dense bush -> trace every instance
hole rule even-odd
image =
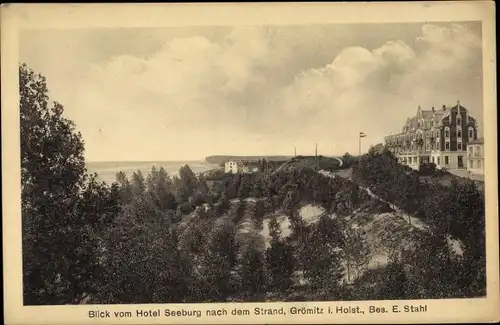
[[[434,175],[436,172],[436,165],[433,163],[422,163],[418,171],[419,175],[424,176]]]
[[[449,186],[434,182],[428,182],[420,179],[418,173],[410,171],[398,163],[394,156],[389,151],[385,151],[381,154],[364,156],[361,160],[353,169],[353,178],[358,182],[372,189],[372,191],[384,199],[393,203],[408,212],[418,217],[429,225],[435,234],[443,236],[447,234],[462,241],[464,245],[464,257],[468,262],[471,268],[466,272],[469,274],[468,285],[485,289],[484,265],[485,261],[485,228],[484,195],[472,180],[463,178],[453,177]]]

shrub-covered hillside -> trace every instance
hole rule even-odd
[[[352,173],[353,179],[360,184],[367,187],[381,198],[390,202],[426,223],[435,237],[442,237],[448,235],[461,241],[463,245],[463,265],[466,268],[462,271],[465,276],[462,283],[466,292],[478,295],[485,295],[485,206],[484,193],[475,182],[466,178],[454,177],[437,172],[434,178],[424,177],[397,162],[396,158],[386,149],[382,154],[371,153],[363,157],[359,164],[354,165]],[[446,182],[435,181],[444,178]]]
[[[186,164],[174,178],[161,168],[154,168],[145,176],[139,171],[129,175],[120,172],[112,184],[102,183],[84,170],[84,144],[74,124],[63,117],[64,109],[60,104],[49,105],[45,79],[22,65],[20,69],[21,119],[23,254],[23,279],[24,301],[25,305],[90,303],[94,304],[207,302],[240,301],[433,298],[484,296],[484,208],[481,194],[472,183],[459,182],[446,186],[431,184],[399,165],[389,153],[365,156],[353,166],[353,181],[308,167],[237,175],[220,173],[212,176],[196,175]],[[450,235],[463,243],[463,254],[457,254],[447,239]],[[431,229],[419,229],[411,219],[428,223]]]

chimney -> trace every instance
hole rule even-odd
[[[444,110],[446,110],[446,107],[443,103],[442,108]]]
[[[432,108],[432,112],[435,112],[435,108],[433,106]]]

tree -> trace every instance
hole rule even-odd
[[[376,295],[376,299],[393,300],[404,299],[408,299],[407,295],[408,285],[408,281],[402,264],[394,261],[387,266],[384,271],[383,277],[378,284]]]
[[[172,192],[172,182],[167,172],[161,167],[158,173],[156,184],[156,194],[158,199],[160,210],[176,210],[177,206],[177,202],[176,202],[174,194]]]
[[[234,235],[234,228],[230,225],[224,224],[215,228],[210,235],[207,245],[200,259],[200,272],[201,276],[200,291],[200,296],[198,302],[218,302],[225,301],[233,291],[231,280],[231,275],[236,262],[238,247]]]
[[[120,191],[117,183],[112,183],[111,188],[104,183],[97,180],[97,174],[89,175],[89,176],[77,202],[76,210],[80,213],[80,218],[93,225],[96,230],[103,230],[102,228],[108,226],[114,222],[117,215],[121,212],[122,203],[120,197]]]
[[[249,197],[252,191],[252,189],[248,175],[244,175],[246,176],[241,177],[241,180],[238,191],[238,198],[243,199],[245,199]]]
[[[159,174],[158,170],[157,170],[155,165],[153,165],[151,169],[151,171],[148,175],[146,179],[146,185],[147,191],[153,195],[156,195],[157,191],[157,186]]]
[[[260,179],[256,181],[253,189],[253,193],[252,195],[256,198],[267,197],[268,194],[267,191],[264,181],[261,179]]]
[[[282,294],[286,293],[292,284],[292,278],[295,268],[295,260],[292,247],[281,239],[281,230],[280,225],[274,217],[269,222],[269,233],[271,238],[270,245],[267,249],[265,254],[266,260],[266,267],[268,274],[268,286],[270,290]]]
[[[264,201],[260,200],[258,200],[255,205],[254,210],[255,210],[253,214],[253,220],[255,224],[258,228],[262,228],[263,224],[264,217],[265,213],[265,205]]]
[[[185,165],[180,168],[176,186],[178,201],[180,204],[187,202],[194,193],[198,186],[198,180],[196,176],[189,166],[190,165]]]
[[[298,192],[295,188],[291,188],[293,189],[288,190],[283,201],[283,212],[288,216],[293,218],[297,216],[300,205],[300,197]]]
[[[144,177],[141,171],[139,170],[138,170],[132,174],[132,179],[131,183],[132,187],[132,192],[134,196],[140,196],[145,193],[146,189],[146,185]]]
[[[153,222],[150,218],[145,218],[143,209],[131,209],[126,212],[127,216],[115,223],[109,232],[107,240],[107,259],[105,267],[103,286],[98,295],[97,302],[110,304],[123,303],[171,303],[183,301],[186,293],[189,273],[177,247],[177,236],[170,226],[168,220],[159,218]],[[144,200],[141,204],[148,204]]]
[[[342,226],[344,235],[344,240],[342,245],[344,258],[347,269],[347,280],[349,281],[358,276],[360,276],[367,266],[371,258],[371,252],[368,244],[366,240],[366,235],[361,228],[346,224]]]
[[[327,216],[322,216],[307,238],[307,244],[301,245],[301,260],[304,276],[312,293],[316,295],[316,298],[324,299],[339,298],[340,286],[340,282],[343,278],[344,272],[341,260],[341,248],[343,245],[343,237],[336,222]]]
[[[283,238],[281,238],[282,233],[280,224],[278,222],[276,217],[272,217],[269,221],[268,223],[269,235],[271,239],[271,241],[279,241]]]
[[[79,302],[84,295],[94,293],[99,282],[96,278],[101,270],[98,254],[99,244],[98,237],[99,225],[92,222],[112,219],[116,204],[112,202],[111,192],[104,189],[93,181],[86,182],[84,158],[84,144],[80,133],[76,131],[74,123],[63,116],[64,108],[58,103],[49,104],[48,90],[45,77],[34,72],[25,65],[20,65],[19,75],[21,146],[21,189],[23,245],[23,296],[25,305],[49,304],[53,305]],[[81,207],[96,202],[82,213]]]
[[[422,234],[418,239],[418,244],[411,249],[404,252],[402,259],[405,264],[409,265],[412,272],[408,277],[419,286],[414,291],[412,298],[417,298],[436,299],[450,297],[458,297],[463,296],[464,288],[459,286],[457,282],[460,279],[462,271],[455,254],[452,252],[445,236],[436,234]]]
[[[240,294],[247,299],[244,301],[259,301],[263,299],[263,295],[265,292],[265,282],[264,261],[264,257],[262,253],[252,241],[247,246],[243,248],[243,252],[241,254],[240,266],[238,271],[240,279]]]
[[[229,220],[236,225],[240,224],[239,223],[243,218],[245,214],[246,208],[246,203],[244,200],[240,199],[236,204],[231,207],[229,214]]]
[[[227,194],[223,194],[220,198],[216,205],[215,209],[217,217],[218,216],[222,216],[230,207],[230,202],[228,197]]]
[[[123,203],[126,204],[130,203],[133,197],[133,194],[131,185],[127,177],[124,172],[118,172],[116,176],[116,181],[118,184],[120,193],[120,197]]]

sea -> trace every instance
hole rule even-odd
[[[162,166],[171,177],[177,175],[181,167],[185,165],[189,166],[195,174],[201,173],[218,167],[217,165],[211,164],[201,161],[150,161],[146,162],[128,161],[108,161],[104,162],[86,162],[86,167],[89,174],[97,173],[98,179],[107,183],[110,184],[116,180],[116,174],[121,171],[125,173],[130,178],[133,173],[139,170],[145,177],[150,173],[153,166],[155,166],[159,170]]]

